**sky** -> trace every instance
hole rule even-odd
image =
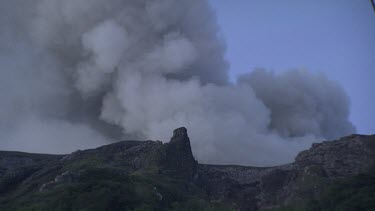
[[[375,14],[368,0],[320,0],[311,1],[303,0],[236,0],[235,4],[226,0],[209,0],[216,13],[222,37],[226,43],[227,49],[226,58],[230,64],[230,72],[233,79],[239,74],[251,71],[259,67],[278,72],[299,68],[325,73],[330,78],[336,81],[345,89],[351,100],[351,114],[350,118],[356,127],[358,133],[367,134],[375,134],[375,126],[373,122],[375,116]]]

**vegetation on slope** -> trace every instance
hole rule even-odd
[[[289,206],[276,209],[272,209],[272,211],[360,211],[371,211],[375,210],[375,169],[373,169],[368,172],[350,178],[340,179],[334,182],[326,188],[326,189],[317,199],[309,200],[302,205],[298,206]]]
[[[81,171],[78,181],[61,184],[49,190],[36,192],[28,192],[16,198],[9,198],[2,201],[0,205],[0,210],[41,211],[45,210],[48,211],[53,210],[57,211],[74,210],[80,211],[89,210],[109,210],[113,211],[120,210],[143,211],[166,210],[172,211],[177,210],[203,210],[201,211],[231,210],[231,208],[222,204],[209,202],[204,192],[194,185],[188,182],[171,178],[162,174],[156,169],[151,169],[133,172],[130,173],[125,169],[109,167],[95,167]]]

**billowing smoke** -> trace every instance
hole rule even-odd
[[[334,138],[354,132],[354,128],[348,120],[349,112],[348,98],[340,86],[323,75],[300,70],[288,71],[279,75],[265,70],[257,70],[242,76],[234,83],[230,82],[227,75],[228,65],[223,58],[225,47],[217,34],[218,30],[213,12],[206,1],[198,0],[181,1],[177,0],[42,0],[27,1],[18,0],[2,0],[0,5],[0,147],[4,150],[24,150],[33,152],[66,153],[79,148],[92,147],[126,138],[148,139],[168,141],[172,130],[183,125],[188,128],[195,156],[201,162],[228,164],[271,165],[290,162],[299,151],[306,148],[313,142]]]

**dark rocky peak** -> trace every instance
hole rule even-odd
[[[180,137],[184,138],[188,138],[187,131],[188,130],[184,127],[179,127],[181,128],[178,128],[173,131],[173,135],[172,139]]]
[[[176,129],[173,131],[173,135],[169,143],[169,148],[173,149],[177,151],[183,155],[185,155],[191,158],[192,157],[193,157],[191,149],[190,140],[187,133],[187,129],[185,127],[181,127],[181,128]]]
[[[168,169],[172,169],[174,173],[177,177],[181,177],[189,179],[193,179],[195,177],[197,170],[197,162],[194,158],[191,149],[190,140],[187,134],[187,130],[184,126],[173,131],[173,136],[170,142],[166,144],[167,148],[166,152],[167,156],[167,160],[166,161]]]

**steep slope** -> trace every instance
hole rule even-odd
[[[14,152],[0,152],[0,210],[258,210],[276,208],[287,205],[302,206],[313,200],[318,200],[331,184],[335,184],[344,178],[351,178],[369,171],[373,164],[375,155],[375,136],[354,135],[334,141],[315,144],[310,149],[300,153],[294,163],[282,166],[262,168],[239,166],[225,166],[198,164],[193,157],[186,128],[179,128],[174,131],[171,141],[163,144],[159,141],[124,141],[89,150],[77,151],[68,155],[43,155]],[[318,206],[325,207],[324,201]]]

